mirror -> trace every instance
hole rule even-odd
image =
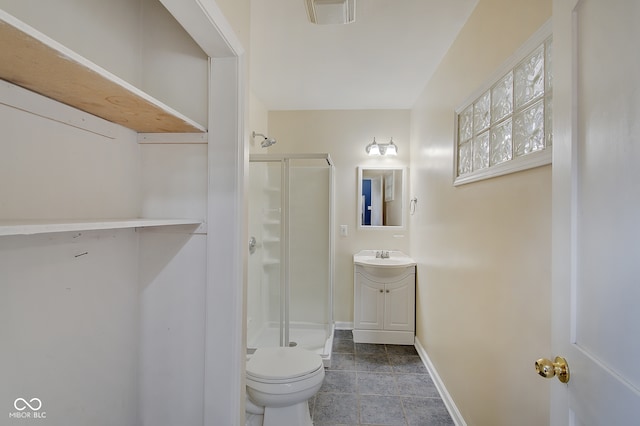
[[[402,227],[404,219],[404,208],[405,178],[404,167],[358,167],[358,190],[357,194],[358,204],[358,226],[366,228],[391,227]]]

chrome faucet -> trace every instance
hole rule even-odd
[[[376,258],[379,258],[386,259],[390,257],[389,251],[377,251],[376,254]]]

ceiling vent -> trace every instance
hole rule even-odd
[[[311,22],[320,25],[343,24],[351,23],[355,21],[355,0],[305,0],[306,5],[309,18]]]

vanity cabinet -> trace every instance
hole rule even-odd
[[[354,274],[354,325],[353,336],[356,343],[414,344],[415,326],[415,265],[397,268],[383,268],[356,264]]]

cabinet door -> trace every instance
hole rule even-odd
[[[355,310],[354,314],[354,325],[356,329],[360,329],[383,330],[384,301],[384,285],[370,280],[361,274],[356,274]]]
[[[397,282],[385,285],[384,316],[384,329],[395,331],[413,331],[415,328],[415,275],[412,274]]]

